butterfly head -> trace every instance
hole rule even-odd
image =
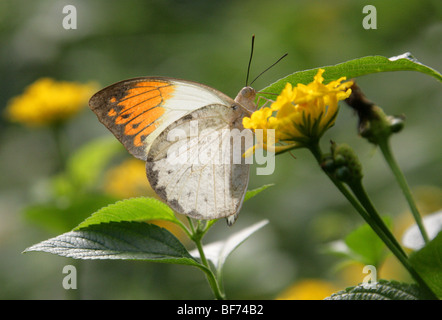
[[[249,86],[245,86],[247,87],[242,88],[238,94],[235,99],[235,102],[239,103],[241,105],[251,113],[255,111],[256,111],[255,96],[256,98],[256,90]]]

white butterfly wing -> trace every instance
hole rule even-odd
[[[162,199],[168,203],[175,211],[197,219],[214,219],[228,216],[229,225],[234,222],[242,204],[249,180],[249,165],[242,156],[244,150],[253,144],[251,131],[242,129],[243,110],[238,106],[228,106],[220,104],[211,104],[192,112],[171,124],[153,141],[147,157],[146,168],[147,176],[152,187]]]

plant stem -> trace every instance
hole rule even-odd
[[[192,234],[189,230],[185,225],[185,224],[178,219],[175,221],[175,225],[176,223],[186,234],[189,238],[192,238]]]
[[[196,239],[198,240],[194,240],[195,243],[199,252],[202,264],[207,267],[209,268],[209,265],[207,259],[206,259],[202,244],[201,239]]]
[[[374,207],[366,193],[363,187],[361,182],[357,183],[353,183],[350,187],[353,192],[362,205],[367,211],[376,226],[377,225],[380,229],[382,234],[383,234],[382,238],[384,242],[393,253],[407,270],[414,279],[421,287],[427,296],[431,299],[438,299],[436,295],[432,291],[424,280],[420,276],[412,266],[410,263],[407,255],[391,232],[380,217],[377,211]]]
[[[431,299],[438,299],[437,297],[411,265],[406,254],[402,248],[378,214],[368,197],[360,182],[351,185],[350,187],[356,198],[351,194],[341,181],[324,171],[326,174],[338,189],[353,206],[356,210],[390,250],[420,286],[427,296]],[[309,149],[320,165],[322,160],[322,151],[321,153],[318,143],[309,146]]]
[[[194,240],[200,255],[201,261],[205,268],[203,270],[206,274],[207,279],[214,294],[216,299],[219,300],[225,300],[225,296],[223,292],[222,293],[218,282],[214,274],[211,270],[207,260],[204,253],[203,247],[201,241],[201,239],[197,240]]]
[[[398,254],[395,254],[397,257],[399,254],[407,259],[408,259],[407,255],[399,243],[391,232],[385,224],[380,216],[366,193],[366,192],[362,185],[361,181],[359,181],[350,185],[350,188],[363,207],[366,211],[370,218],[376,226],[378,226],[380,230],[384,233],[390,243],[398,250]]]
[[[191,232],[191,237],[190,237],[195,244],[198,250],[200,256],[201,262],[200,269],[205,273],[210,286],[217,300],[225,300],[225,295],[222,291],[220,286],[219,281],[212,271],[205,255],[202,243],[202,238],[209,227],[204,228],[200,228],[200,224],[197,225],[199,226],[195,229],[193,222],[190,218],[188,218],[190,226]]]
[[[389,145],[388,140],[385,139],[378,143],[379,146],[385,159],[393,173],[406,199],[419,229],[426,244],[429,242],[429,238],[424,226],[420,215],[414,200],[407,182],[394,157],[392,153]]]

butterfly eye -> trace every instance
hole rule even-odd
[[[242,96],[246,97],[244,98],[249,98],[253,96],[253,98],[255,94],[255,90],[253,88],[249,87],[244,87],[241,91]]]
[[[234,110],[236,110],[240,107],[238,105],[234,104],[233,103],[232,108]]]

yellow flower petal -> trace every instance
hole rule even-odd
[[[285,87],[270,108],[263,108],[257,111],[249,118],[245,118],[243,122],[245,128],[255,129],[275,129],[276,133],[276,141],[294,142],[298,144],[319,139],[322,134],[334,124],[338,109],[338,101],[345,99],[351,94],[351,81],[343,82],[346,78],[342,77],[327,84],[323,84],[324,79],[323,75],[325,71],[324,69],[319,69],[312,82],[306,85],[302,84],[297,84],[295,88],[288,82]],[[257,143],[257,147],[271,148],[272,146],[265,145],[266,141]],[[271,114],[276,111],[276,115]]]

